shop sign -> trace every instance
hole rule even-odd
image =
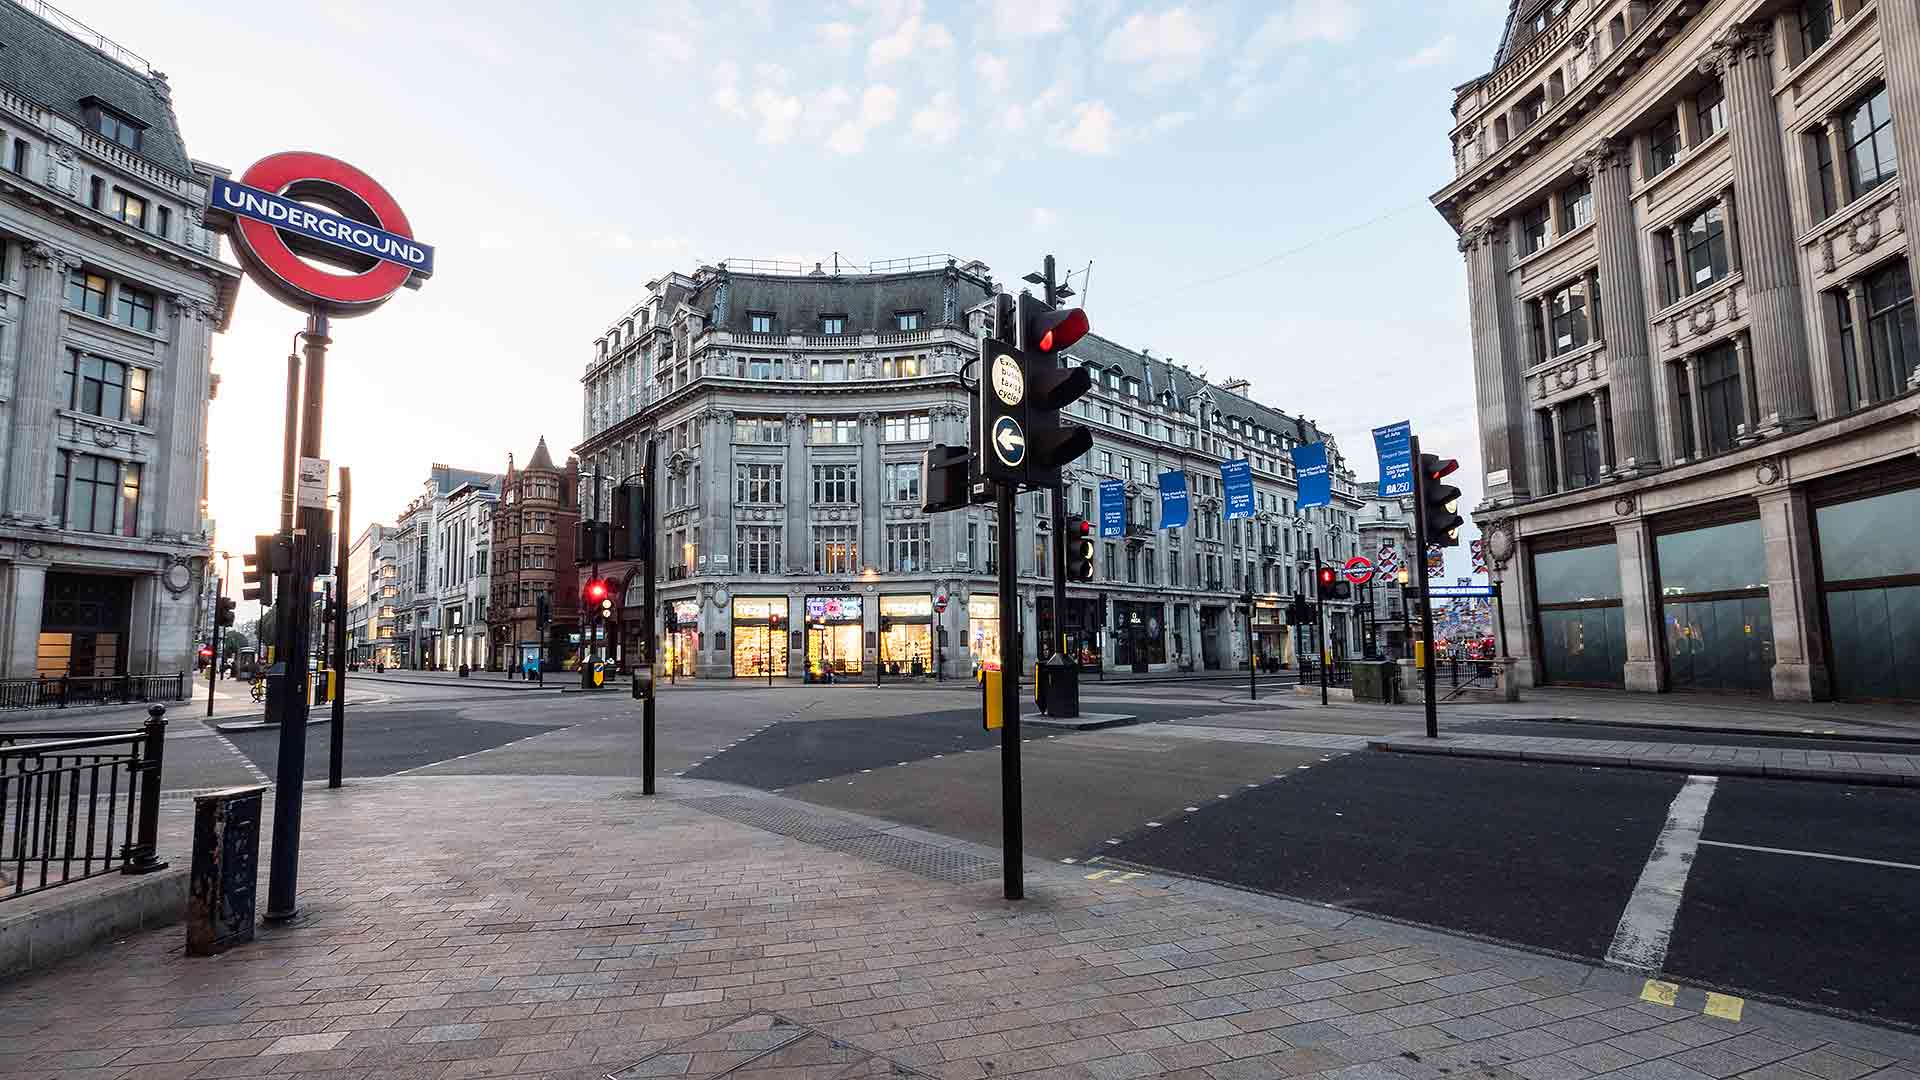
[[[860,622],[863,618],[863,599],[858,596],[807,596],[805,600],[805,616],[808,623],[829,622]]]
[[[682,629],[692,629],[699,619],[700,609],[700,602],[696,599],[687,599],[672,601],[672,608],[676,621]]]
[[[738,598],[733,601],[733,617],[737,620],[765,620],[776,613],[784,617],[787,613],[788,604],[785,598],[763,598]]]
[[[895,595],[880,597],[880,613],[885,616],[903,618],[929,618],[934,610],[934,601],[925,595]]]

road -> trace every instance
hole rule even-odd
[[[1746,996],[1792,1001],[1881,1022],[1920,1026],[1920,983],[1909,976],[1920,933],[1920,791],[1724,777],[1707,783],[1673,773],[1367,752],[1364,738],[1396,727],[1284,695],[1255,704],[1221,683],[1150,687],[1091,684],[1082,708],[1132,717],[1138,723],[1083,733],[1026,726],[1022,745],[1027,855],[1159,877],[1193,877],[1575,957],[1622,962],[1621,929],[1644,916],[1644,881],[1670,817],[1691,806],[1682,896],[1650,964],[1666,977]],[[997,846],[1001,837],[1000,736],[980,730],[977,693],[961,688],[690,685],[661,688],[658,756],[661,773],[745,786]],[[344,755],[349,778],[397,773],[638,776],[640,706],[623,691],[581,694],[422,678],[419,683],[368,677],[352,682]],[[275,771],[277,732],[216,733],[191,710],[175,710],[167,745],[166,788],[189,791],[259,781]],[[1472,720],[1461,729],[1581,737],[1618,733],[1588,724]],[[324,777],[327,726],[311,729],[306,776]],[[1726,736],[1729,745],[1800,745],[1805,739]],[[1819,740],[1822,749],[1887,749]],[[1649,739],[1706,739],[1666,731]]]

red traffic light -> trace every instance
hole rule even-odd
[[[1423,458],[1432,458],[1431,464],[1423,462],[1427,467],[1427,475],[1429,480],[1439,480],[1458,470],[1459,464],[1456,459],[1443,459],[1435,458],[1431,455],[1423,455]]]
[[[1336,575],[1336,571],[1330,567],[1322,567],[1318,572],[1318,579],[1322,585],[1331,585],[1335,581]]]
[[[600,580],[590,581],[587,587],[587,594],[590,600],[597,602],[605,598],[608,592],[605,582]]]
[[[1079,518],[1077,521],[1077,530],[1080,537],[1087,537],[1091,535],[1093,531],[1093,527],[1092,523],[1084,518]]]
[[[200,656],[212,656],[212,649],[208,646],[202,646],[199,650]]]
[[[784,618],[778,614],[771,614],[769,617],[769,626],[773,629],[778,629]]]
[[[1090,331],[1090,321],[1082,308],[1067,308],[1040,312],[1034,317],[1030,326],[1030,348],[1045,354],[1052,354],[1070,347]]]

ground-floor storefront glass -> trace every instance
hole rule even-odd
[[[785,597],[743,597],[734,599],[732,610],[732,668],[735,676],[787,675],[788,665],[787,631],[789,602]],[[770,624],[773,616],[778,616],[781,625],[777,630]]]
[[[998,671],[1000,651],[999,600],[997,596],[973,596],[968,599],[968,647],[975,668]]]
[[[1617,687],[1623,685],[1626,654],[1624,614],[1616,545],[1611,542],[1536,550],[1531,559],[1544,680],[1550,683]]]
[[[125,674],[133,582],[126,578],[76,573],[50,572],[46,576],[36,657],[36,672],[42,678],[115,676]]]
[[[1254,609],[1253,628],[1254,655],[1259,670],[1270,670],[1290,666],[1293,660],[1293,652],[1283,609],[1278,603],[1257,602]]]
[[[1121,601],[1116,600],[1113,605],[1115,620],[1115,655],[1118,666],[1140,669],[1152,664],[1163,664],[1167,662],[1164,604]]]
[[[882,629],[879,635],[879,656],[885,672],[890,675],[925,675],[933,672],[933,645],[934,641],[932,599],[925,595],[880,596],[880,616]]]
[[[696,599],[678,599],[670,602],[668,609],[673,617],[672,623],[663,635],[661,660],[666,670],[662,673],[676,677],[690,677],[694,675],[700,641],[698,626],[700,614],[700,602]]]
[[[1757,517],[1657,534],[1655,540],[1664,649],[1670,687],[1677,689],[1765,692],[1771,690],[1774,647],[1761,526]]]
[[[1216,670],[1222,667],[1224,650],[1219,639],[1224,609],[1216,607],[1203,607],[1200,612],[1200,646],[1203,669]]]
[[[1920,486],[1826,503],[1814,509],[1826,627],[1829,638],[1834,694],[1843,699],[1920,700],[1920,695],[1920,577]]]
[[[863,598],[855,595],[816,595],[805,597],[806,637],[806,670],[808,679],[820,679],[830,672],[835,675],[854,675],[863,670],[862,627],[864,616]]]
[[[1075,659],[1084,670],[1097,670],[1103,663],[1103,637],[1101,631],[1101,600],[1096,598],[1068,596],[1065,609],[1065,647],[1067,655]],[[1054,628],[1052,595],[1036,596],[1036,625],[1039,641],[1036,646],[1036,659],[1043,660],[1051,657],[1059,646],[1060,635]]]

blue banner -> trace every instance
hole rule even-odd
[[[1173,529],[1186,527],[1189,521],[1189,496],[1185,472],[1172,471],[1161,474],[1159,481],[1161,497],[1160,529]]]
[[[1331,505],[1331,481],[1325,443],[1319,442],[1294,447],[1289,451],[1295,468],[1298,494],[1297,507],[1301,509]]]
[[[1102,479],[1099,489],[1099,535],[1104,538],[1120,537],[1124,534],[1125,520],[1125,486],[1123,481],[1116,479]]]
[[[1222,483],[1226,507],[1226,520],[1252,519],[1255,512],[1254,492],[1249,461],[1243,459],[1223,462],[1221,468]]]
[[[1403,421],[1373,429],[1380,472],[1380,495],[1385,497],[1412,496],[1414,489],[1410,442],[1410,421]]]

